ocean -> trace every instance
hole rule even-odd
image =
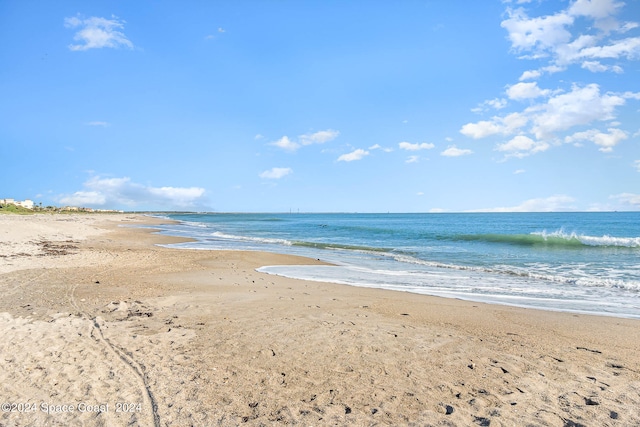
[[[264,266],[258,271],[288,277],[410,292],[476,301],[541,309],[635,318],[640,318],[640,212],[610,212],[606,213],[463,213],[385,214],[333,213],[328,214],[272,213],[250,214],[235,213],[173,214],[165,216],[179,222],[161,226],[163,234],[193,238],[195,242],[167,245],[172,247],[211,250],[253,250],[300,255],[336,264],[332,266]]]

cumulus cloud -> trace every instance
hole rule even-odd
[[[546,96],[551,91],[538,88],[537,82],[529,82],[527,83],[521,82],[508,87],[507,90],[507,94],[510,99],[514,100],[531,99]]]
[[[626,100],[622,97],[614,94],[600,94],[599,84],[590,84],[583,87],[574,85],[571,92],[558,95],[549,99],[547,103],[531,109],[534,125],[532,131],[539,138],[545,138],[558,131],[563,131],[576,126],[587,125],[595,121],[604,121],[614,119],[616,107],[624,105]]]
[[[432,149],[436,146],[435,145],[431,143],[418,143],[400,142],[399,144],[399,148],[403,150],[412,151],[416,151],[423,150]]]
[[[621,194],[610,196],[610,198],[616,200],[620,203],[626,205],[635,209],[640,208],[640,194],[626,193],[621,193]]]
[[[129,177],[117,178],[102,178],[97,176],[91,178],[83,184],[84,189],[69,195],[59,197],[58,202],[64,205],[91,207],[106,207],[111,208],[125,206],[130,209],[148,209],[161,210],[184,209],[205,209],[205,189],[198,187],[153,187],[132,182]]]
[[[599,84],[590,84],[585,86],[573,85],[569,92],[552,95],[543,101],[527,107],[524,111],[512,113],[503,117],[497,116],[491,119],[463,125],[460,132],[466,136],[476,139],[484,138],[495,134],[508,135],[523,132],[526,125],[531,124],[531,128],[525,130],[539,140],[545,140],[554,138],[558,132],[566,131],[574,127],[590,125],[595,122],[612,120],[616,118],[617,108],[626,104],[626,99],[635,98],[626,94],[609,93],[601,94]],[[527,92],[531,95],[539,93],[542,97],[550,92],[539,91],[536,86],[523,86],[530,83],[520,83],[510,88],[519,87],[514,93],[524,97]]]
[[[283,136],[283,137],[276,141],[269,144],[287,151],[296,151],[299,147],[300,149],[300,144],[290,140],[287,136]]]
[[[339,136],[339,131],[328,129],[329,130],[320,131],[310,134],[305,134],[300,136],[299,138],[301,145],[322,144],[331,141],[335,139]]]
[[[447,157],[458,157],[466,155],[469,155],[473,153],[473,151],[469,149],[462,149],[458,148],[454,145],[448,147],[448,148],[441,152],[441,155]]]
[[[574,205],[575,199],[566,195],[555,195],[547,198],[536,198],[527,200],[518,205],[509,207],[500,207],[483,209],[468,211],[471,212],[548,212],[567,211],[576,210]]]
[[[619,74],[623,73],[623,69],[617,65],[610,66],[604,65],[598,61],[584,61],[581,66],[583,68],[595,73],[598,72],[604,72],[611,71]]]
[[[260,174],[259,176],[264,179],[280,179],[294,172],[291,168],[285,168],[275,167],[273,168],[265,171]]]
[[[553,15],[531,18],[526,13],[522,8],[515,9],[507,8],[508,19],[504,20],[501,24],[503,28],[507,29],[512,46],[516,51],[523,52],[532,51],[537,56],[547,55],[546,51],[560,44],[568,42],[571,38],[571,33],[565,28],[573,23],[573,18],[566,13],[560,13]]]
[[[587,131],[574,133],[575,134],[565,137],[565,142],[570,143],[575,143],[578,141],[590,141],[600,146],[599,151],[606,152],[611,152],[616,145],[622,141],[628,138],[628,134],[620,129],[614,128],[609,128],[608,133],[604,133],[596,129],[592,129]]]
[[[524,73],[520,76],[519,81],[530,80],[534,80],[538,78],[543,74],[540,70],[529,70],[524,72],[522,72]]]
[[[522,158],[538,152],[546,151],[551,146],[547,143],[542,141],[536,141],[524,135],[518,135],[506,143],[500,144],[496,148],[497,151],[506,152],[508,157],[515,157]]]
[[[618,73],[622,72],[622,67],[596,63],[592,60],[609,59],[631,59],[638,58],[640,51],[640,37],[615,38],[614,34],[623,34],[639,26],[637,22],[620,22],[616,17],[623,9],[624,3],[613,0],[578,0],[571,3],[568,8],[551,15],[535,17],[529,17],[524,8],[507,8],[508,17],[501,24],[508,32],[513,50],[521,54],[523,58],[549,58],[549,66],[563,68],[571,64],[582,63],[585,68],[595,72],[611,71]],[[522,75],[520,80],[537,78],[544,72],[552,73],[559,70],[556,68],[544,67],[536,71],[530,71]],[[586,29],[575,24],[578,19],[591,23]],[[585,33],[591,29],[591,33]]]
[[[640,100],[635,92],[610,92],[594,82],[577,84],[561,77],[557,80],[559,87],[541,87],[537,81],[541,76],[562,73],[575,66],[596,74],[608,73],[623,74],[626,62],[640,59],[640,38],[630,32],[640,27],[638,22],[622,21],[618,18],[632,16],[625,9],[625,3],[618,0],[572,0],[559,10],[539,16],[530,16],[530,10],[542,10],[530,7],[526,2],[504,1],[509,4],[501,25],[507,32],[512,51],[521,59],[535,60],[541,63],[540,68],[527,70],[520,75],[518,83],[505,86],[505,94],[513,111],[465,124],[460,129],[461,134],[474,139],[481,139],[493,136],[513,137],[510,141],[496,145],[496,149],[506,153],[506,157],[521,157],[546,150],[563,139],[578,145],[583,141],[592,141],[603,152],[609,152],[629,135],[618,121],[628,100]],[[488,110],[486,101],[472,111],[483,112]]]
[[[522,128],[528,123],[529,119],[525,114],[519,113],[512,113],[503,117],[495,116],[491,120],[465,124],[460,131],[464,135],[475,139],[479,139],[496,134],[510,135]]]
[[[348,162],[360,160],[366,156],[367,156],[371,153],[370,152],[362,149],[357,149],[349,153],[341,155],[337,160],[337,161],[341,161]]]
[[[460,131],[463,135],[476,139],[480,139],[488,136],[500,133],[503,131],[503,127],[496,122],[500,119],[496,117],[492,120],[486,121],[481,121],[474,123],[470,123],[463,125]]]
[[[329,129],[327,130],[320,131],[313,133],[300,135],[297,141],[291,140],[288,136],[284,136],[278,140],[269,144],[287,151],[296,151],[303,146],[306,146],[314,144],[323,144],[333,140],[339,136],[339,131]]]
[[[127,38],[123,32],[125,21],[121,20],[115,16],[110,19],[95,17],[83,18],[79,15],[74,17],[64,18],[65,27],[72,29],[78,29],[73,38],[79,44],[72,44],[68,46],[71,51],[83,51],[96,48],[118,48],[123,47],[131,49],[134,47],[131,41]]]

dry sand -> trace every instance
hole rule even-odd
[[[262,265],[317,262],[312,260],[265,253],[177,250],[153,245],[178,240],[151,234],[149,230],[117,226],[160,222],[154,218],[126,215],[97,215],[0,216],[0,404],[0,426],[52,425],[123,426],[345,425],[524,426],[640,426],[640,323],[636,320],[538,311],[388,291],[293,280],[255,272]]]

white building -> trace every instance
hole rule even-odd
[[[33,201],[29,199],[25,199],[24,201],[17,201],[14,199],[10,198],[6,198],[4,199],[0,199],[0,204],[6,205],[10,205],[10,204],[22,207],[29,209],[33,209],[34,207],[34,203]]]
[[[24,199],[26,200],[18,202],[14,203],[18,206],[19,206],[32,210],[34,207],[34,203],[33,201],[29,199]]]

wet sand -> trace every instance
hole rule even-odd
[[[634,426],[640,424],[640,322],[636,320],[540,311],[389,291],[296,280],[255,272],[259,266],[320,261],[269,253],[178,250],[154,246],[180,239],[152,234],[151,230],[121,226],[160,223],[159,219],[127,214],[119,215],[74,215],[0,216],[0,398],[0,426],[45,425],[91,426],[288,425],[581,426]]]

